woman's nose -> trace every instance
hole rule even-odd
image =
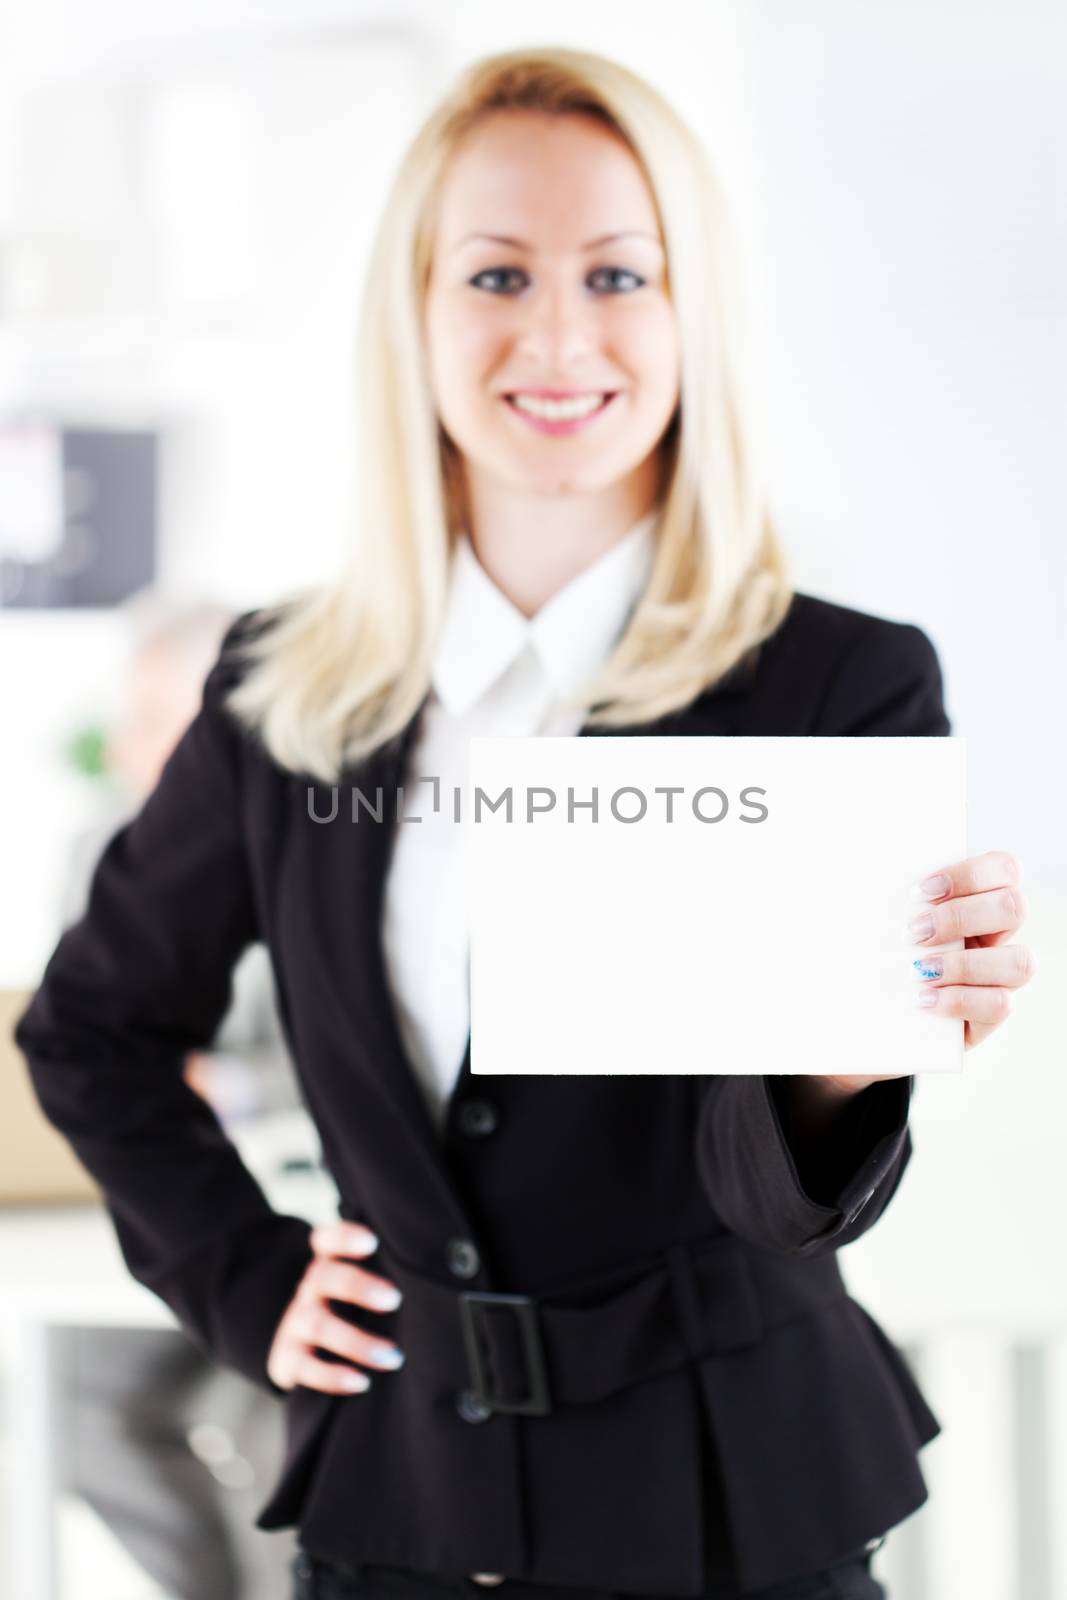
[[[564,285],[545,285],[537,288],[523,306],[524,319],[518,340],[523,352],[534,355],[548,367],[560,367],[594,346],[596,337],[592,309],[581,292]]]

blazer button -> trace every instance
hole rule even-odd
[[[471,1240],[460,1237],[449,1238],[446,1252],[449,1269],[455,1276],[466,1279],[475,1276],[480,1269],[480,1259],[478,1251]]]
[[[462,1419],[471,1423],[485,1422],[492,1414],[491,1407],[471,1390],[464,1389],[458,1392],[456,1398],[456,1409]]]
[[[495,1106],[489,1101],[478,1099],[464,1101],[458,1108],[458,1123],[462,1132],[472,1136],[480,1136],[492,1133],[498,1125],[498,1115]]]

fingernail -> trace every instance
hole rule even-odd
[[[920,880],[918,887],[921,894],[928,900],[938,899],[948,893],[951,885],[949,877],[944,874],[936,874]]]
[[[344,1388],[354,1391],[365,1391],[369,1386],[371,1380],[367,1374],[353,1369],[347,1369],[340,1375],[340,1380]]]
[[[395,1288],[373,1289],[370,1297],[374,1307],[384,1310],[396,1309],[402,1303],[402,1294]]]
[[[943,977],[943,959],[937,955],[932,957],[915,959],[912,964],[917,976],[923,979],[937,979]]]
[[[404,1352],[395,1347],[387,1346],[375,1346],[373,1352],[373,1357],[376,1362],[384,1367],[397,1368],[403,1364],[405,1359]]]
[[[915,918],[909,923],[907,931],[913,942],[921,942],[933,936],[935,926],[933,916],[926,914]]]
[[[353,1242],[368,1253],[372,1253],[380,1246],[378,1236],[370,1229],[363,1225],[358,1225],[353,1234]]]
[[[926,1008],[937,1006],[939,998],[939,991],[935,989],[923,988],[917,991],[915,997],[915,1005]]]

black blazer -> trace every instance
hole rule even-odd
[[[844,1287],[835,1253],[874,1224],[894,1193],[909,1157],[910,1077],[874,1085],[857,1096],[822,1147],[804,1148],[790,1125],[788,1076],[472,1077],[467,1054],[439,1137],[406,1058],[385,978],[379,927],[397,791],[418,718],[388,747],[345,774],[336,821],[315,822],[331,812],[330,790],[279,768],[220,704],[241,669],[230,648],[259,624],[252,610],[231,627],[205,684],[202,705],[138,815],[112,837],[96,868],[86,915],[63,935],[16,1030],[41,1106],[100,1185],[130,1272],[168,1303],[199,1347],[281,1398],[264,1367],[274,1331],[311,1255],[306,1221],[274,1213],[207,1105],[180,1076],[185,1051],[208,1045],[228,1005],[231,972],[242,949],[261,938],[271,953],[285,1035],[346,1216],[371,1225],[382,1244],[367,1264],[399,1282],[405,1303],[385,1315],[334,1302],[337,1312],[396,1339],[408,1358],[396,1373],[375,1373],[367,1393],[339,1397],[300,1387],[285,1395],[288,1453],[258,1527],[296,1526],[313,1553],[455,1575],[488,1569],[538,1582],[692,1596],[732,1573],[748,1589],[820,1568],[898,1523],[927,1498],[916,1452],[940,1430],[897,1349]],[[946,735],[939,659],[923,631],[798,593],[782,626],[714,689],[639,734]],[[350,786],[372,799],[382,785],[385,821],[350,820]]]

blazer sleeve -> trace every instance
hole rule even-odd
[[[156,786],[135,816],[110,837],[94,870],[85,911],[61,936],[14,1034],[42,1110],[99,1186],[130,1274],[162,1298],[204,1354],[280,1397],[265,1369],[273,1334],[312,1256],[309,1223],[274,1211],[208,1104],[182,1078],[186,1052],[208,1048],[231,1002],[233,969],[242,951],[257,938],[257,922],[241,823],[239,729],[219,703],[227,678],[226,651],[245,618],[239,617],[228,631],[203,688],[200,708],[166,761]]]
[[[703,1184],[717,1214],[734,1232],[756,1244],[807,1256],[823,1255],[851,1242],[872,1226],[891,1200],[913,1151],[907,1118],[915,1079],[910,1075],[871,1085],[850,1099],[827,1136],[806,1143],[799,1138],[791,1117],[791,1075],[709,1077],[697,1128],[697,1158]],[[812,732],[819,735],[898,736],[944,736],[952,731],[944,706],[942,676],[936,651],[927,636],[914,625],[869,618],[866,628],[831,673]]]

